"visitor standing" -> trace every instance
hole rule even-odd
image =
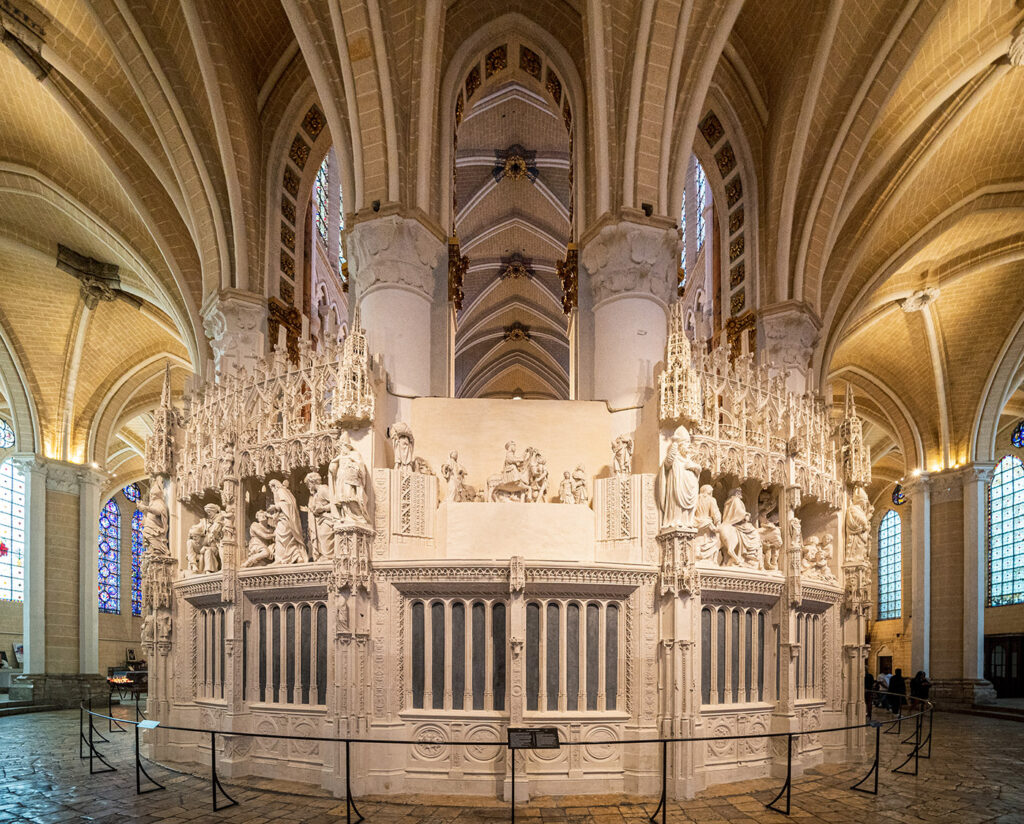
[[[866,707],[866,717],[869,721],[872,717],[873,699],[872,693],[875,687],[875,678],[869,671],[867,663],[865,663],[864,682],[864,696]]]
[[[925,702],[928,698],[931,684],[924,671],[918,671],[910,682],[909,688],[911,697]]]
[[[902,707],[905,701],[906,693],[906,682],[903,676],[900,668],[897,668],[891,678],[889,679],[888,690],[890,696],[889,703],[889,707],[890,711],[898,715],[902,715]]]

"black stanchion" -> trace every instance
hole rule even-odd
[[[108,732],[112,733],[116,731],[124,732],[128,731],[122,727],[120,723],[114,720],[113,714],[112,695],[114,690],[108,690]]]
[[[922,714],[916,715],[916,722],[915,727],[916,731],[914,748],[903,762],[897,767],[890,771],[896,773],[917,776],[919,765],[918,756],[921,745],[921,724]],[[914,767],[912,772],[902,768],[909,763],[912,758],[914,761]]]
[[[791,803],[792,769],[792,746],[794,735],[792,732],[787,735],[787,772],[785,784],[774,799],[765,806],[778,812],[783,812],[774,806],[785,793],[786,798],[786,807],[783,814],[790,815]]]
[[[106,739],[98,730],[94,728],[93,731],[94,735],[103,743],[108,743],[110,739]],[[92,698],[90,695],[89,700],[89,706],[88,710],[90,718],[94,715],[92,707]]]
[[[926,739],[927,747],[927,755],[921,756],[930,760],[931,754],[933,732],[934,710],[933,706],[929,708],[929,717],[928,734]]]
[[[216,752],[215,745],[216,731],[210,731],[211,750],[212,802],[212,808],[214,812],[234,806],[238,804],[226,791],[221,784],[218,777],[216,767]],[[218,787],[224,796],[228,799],[229,803],[223,805],[218,807],[217,800],[217,791]]]
[[[511,759],[511,820],[512,824],[515,824],[516,810],[515,812],[516,767],[515,750],[509,747],[509,751]]]
[[[159,790],[166,788],[150,776],[142,763],[140,752],[140,742],[139,727],[137,723],[134,730],[135,746],[136,789],[138,795],[145,794]],[[143,774],[154,786],[143,790],[141,787],[141,778]]]
[[[94,739],[94,733],[95,733],[92,714],[90,711],[89,718],[89,738],[88,736],[90,775],[116,771],[116,768],[95,748]],[[103,769],[96,769],[94,764],[96,758],[107,768]]]
[[[875,732],[875,753],[872,767],[864,778],[863,778],[849,789],[871,794],[878,795],[878,790],[880,751],[880,742],[881,722],[870,722],[874,728]],[[874,784],[873,789],[866,789],[860,786],[871,777],[874,776]]]
[[[662,824],[665,824],[667,812],[667,741],[662,740],[662,789],[659,804],[655,811],[649,818],[652,824],[657,824],[658,813],[661,812]]]
[[[350,768],[350,739],[345,739],[345,765],[346,787],[346,824],[352,824],[351,814],[354,809],[357,816],[356,824],[363,821],[364,819],[355,804],[351,791]]]
[[[80,702],[80,739],[79,743],[80,755],[80,760],[84,760],[85,756],[84,751],[85,738],[84,723],[84,705]]]

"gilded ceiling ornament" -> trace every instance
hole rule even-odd
[[[502,268],[499,274],[499,278],[503,280],[508,279],[530,279],[534,274],[529,261],[524,258],[518,253],[513,253],[510,257],[502,259]]]
[[[504,328],[504,340],[514,342],[531,340],[529,328],[520,322],[517,321],[512,324]]]
[[[556,269],[563,291],[562,305],[564,313],[568,315],[578,307],[578,250],[575,243],[569,243],[565,259],[557,263]]]
[[[464,280],[468,265],[468,258],[460,253],[460,247],[457,235],[449,238],[448,249],[448,298],[456,310],[461,310],[464,296]]]
[[[538,170],[536,166],[536,152],[527,150],[521,144],[513,144],[505,150],[495,150],[496,163],[492,171],[495,181],[499,182],[505,178],[516,180],[526,178],[531,182],[535,181],[538,175]]]

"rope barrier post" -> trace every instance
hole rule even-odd
[[[875,733],[875,752],[872,766],[867,775],[849,789],[876,795],[878,794],[878,778],[880,759],[880,744],[881,722],[873,721],[867,722],[874,727]],[[874,786],[873,790],[863,789],[861,785],[874,774]]]
[[[215,745],[216,731],[210,730],[211,754],[211,768],[212,784],[211,788],[212,800],[212,807],[214,812],[234,806],[238,804],[224,789],[219,780],[216,767],[216,749]],[[229,803],[218,807],[216,795],[218,787],[221,792],[229,801]]]
[[[346,820],[347,824],[351,824],[351,813],[354,809],[357,816],[356,824],[364,820],[355,803],[351,791],[350,768],[350,739],[345,739],[345,766],[346,788]]]
[[[794,735],[795,734],[791,732],[787,734],[787,772],[785,784],[776,797],[769,803],[764,806],[779,812],[784,812],[774,807],[774,805],[785,793],[786,799],[786,805],[785,814],[790,816],[791,802],[792,764],[792,746]]]
[[[515,751],[510,745],[509,749],[511,760],[511,820],[512,824],[515,824],[515,816],[516,774],[516,766]]]
[[[84,705],[80,701],[80,734],[79,738],[80,760],[84,760],[85,756],[83,746],[85,742],[84,723]]]
[[[140,724],[135,724],[135,756],[136,778],[136,785],[137,795],[145,794],[166,788],[150,776],[142,763],[140,751]],[[148,781],[155,785],[145,790],[141,789],[141,776],[145,776]]]
[[[666,824],[667,806],[667,740],[663,739],[661,742],[662,756],[662,787],[660,800],[658,806],[654,812],[649,818],[652,824],[656,824],[659,810],[661,813],[662,824]]]

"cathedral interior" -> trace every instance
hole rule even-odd
[[[501,797],[599,793],[657,795],[662,778],[657,752],[619,746],[630,739],[698,739],[666,751],[667,794],[680,799],[743,777],[775,775],[788,756],[769,735],[800,732],[790,756],[805,770],[864,750],[864,675],[926,673],[935,709],[970,710],[1024,697],[1024,6],[1021,0],[252,0],[0,0],[0,691],[13,704],[76,709],[127,684],[162,727],[145,740],[147,758],[188,769],[212,756],[185,728],[238,732],[216,753],[220,771],[235,780],[288,776],[333,795],[446,793]],[[554,727],[565,747],[510,756],[504,748],[509,728]],[[404,740],[350,766],[333,739]]]

